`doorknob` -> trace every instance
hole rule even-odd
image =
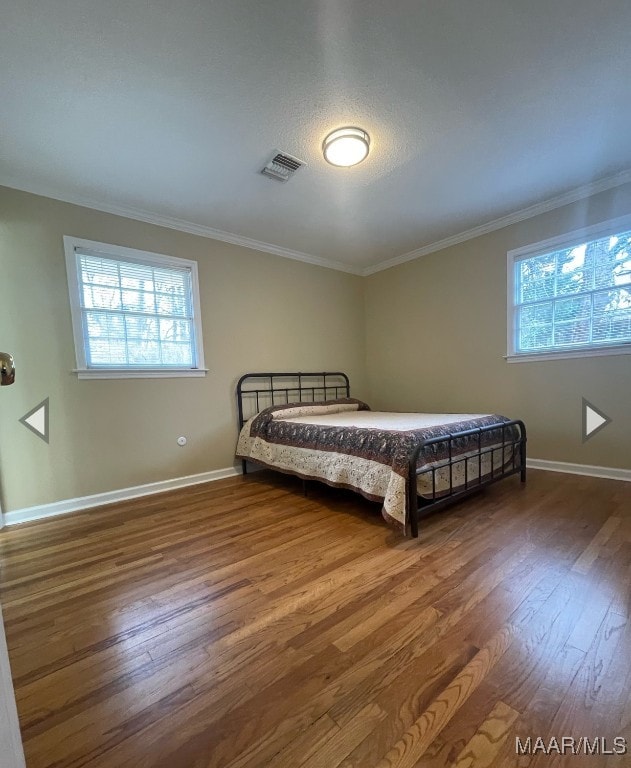
[[[3,352],[0,352],[0,386],[6,386],[14,383],[15,379],[15,367],[13,358],[11,354]]]

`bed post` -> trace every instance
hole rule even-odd
[[[527,437],[525,425],[523,421],[518,421],[520,432],[520,479],[522,483],[526,483],[526,447]]]
[[[418,508],[417,485],[417,479],[416,468],[421,445],[410,455],[408,466],[407,489],[407,497],[406,502],[408,519],[410,524],[411,537],[418,538]]]
[[[242,385],[248,375],[244,375],[238,380],[236,389],[237,407],[238,415],[239,433],[242,428],[244,423]],[[243,476],[247,474],[247,461],[243,459],[241,460],[242,472]]]

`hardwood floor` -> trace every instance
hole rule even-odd
[[[631,484],[533,471],[525,488],[514,478],[422,522],[419,540],[404,540],[381,521],[377,507],[351,494],[312,484],[305,498],[297,480],[264,472],[8,529],[0,533],[1,596],[28,768],[211,768],[361,768],[529,766],[625,766],[630,756],[549,754],[516,755],[516,743],[566,737],[605,738],[596,748],[614,750],[614,737],[625,737],[631,749]]]

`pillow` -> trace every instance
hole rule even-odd
[[[296,403],[270,408],[272,418],[292,418],[301,416],[312,415],[337,413],[349,411],[370,410],[370,408],[365,402],[352,398],[342,398],[338,399],[326,401]]]
[[[255,434],[274,419],[291,418],[308,415],[338,413],[348,411],[370,410],[370,406],[360,400],[353,398],[341,398],[332,400],[311,402],[293,403],[271,406],[260,411],[253,420],[251,424],[251,435]]]

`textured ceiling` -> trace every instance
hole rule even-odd
[[[0,183],[55,196],[133,207],[360,268],[373,265],[631,166],[631,44],[631,2],[627,0],[440,0],[384,2],[380,0],[225,0],[221,3],[201,0],[0,0]],[[368,160],[353,169],[332,168],[323,160],[319,146],[327,132],[348,123],[368,129],[373,142]],[[275,148],[294,154],[309,164],[285,185],[257,174]]]

